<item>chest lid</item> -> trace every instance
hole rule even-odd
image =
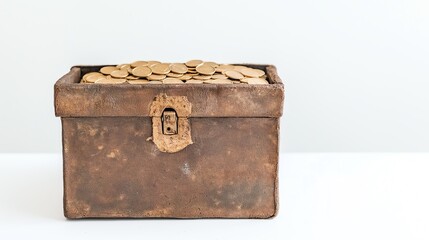
[[[192,110],[188,117],[278,117],[282,115],[284,96],[284,86],[277,73],[275,66],[271,65],[239,64],[241,65],[265,71],[268,84],[253,85],[247,84],[132,84],[125,83],[121,84],[84,84],[80,83],[82,76],[90,72],[98,71],[106,66],[74,66],[70,71],[55,83],[55,116],[66,117],[151,117],[151,105],[156,97],[160,95],[173,96],[184,96],[192,105]],[[142,71],[138,74],[148,74]]]

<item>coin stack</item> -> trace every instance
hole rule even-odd
[[[128,64],[122,64],[115,66],[108,66],[101,68],[99,72],[92,72],[85,74],[82,78],[81,83],[98,84],[180,84],[184,83],[193,84],[199,84],[203,83],[210,84],[268,84],[266,73],[262,70],[244,66],[224,64],[218,64],[214,62],[207,62],[200,60],[191,60],[185,63],[162,63],[158,61],[138,61]]]

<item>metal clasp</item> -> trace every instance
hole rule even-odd
[[[164,92],[155,97],[153,101],[150,105],[150,116],[152,119],[152,137],[150,138],[161,152],[172,153],[180,151],[189,145],[193,143],[191,133],[190,117],[192,110],[192,105],[188,100],[186,96],[167,96]]]

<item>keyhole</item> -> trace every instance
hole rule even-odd
[[[178,128],[177,124],[178,119],[177,118],[177,114],[175,110],[171,108],[166,108],[163,113],[162,116],[162,121],[163,127],[162,125],[163,130],[163,134],[170,135],[177,134],[177,128]]]

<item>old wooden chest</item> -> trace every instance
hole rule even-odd
[[[64,214],[68,218],[269,218],[276,215],[278,208],[278,183],[279,119],[283,113],[284,87],[273,65],[246,65],[265,70],[270,84],[260,85],[231,84],[227,85],[207,84],[137,85],[125,84],[115,85],[79,84],[82,75],[91,71],[98,71],[102,66],[76,66],[55,83],[55,114],[61,118],[62,125],[64,186]]]

